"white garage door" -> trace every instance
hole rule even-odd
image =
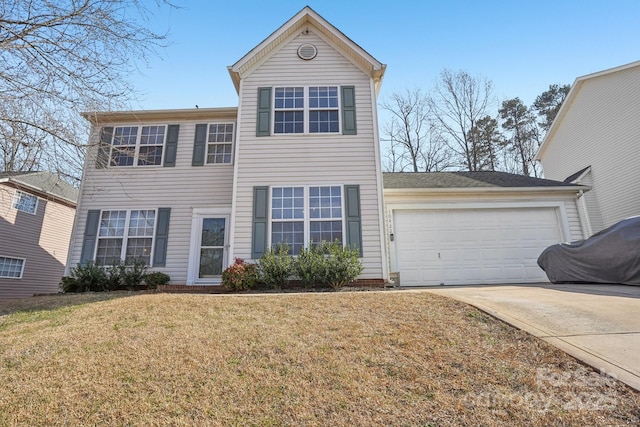
[[[458,209],[436,210],[407,210],[393,211],[396,264],[400,273],[400,280],[402,286],[473,284],[486,284],[547,282],[546,274],[537,266],[536,261],[542,250],[548,246],[563,241],[556,208],[515,208],[511,209]]]

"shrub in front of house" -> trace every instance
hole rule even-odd
[[[259,276],[257,266],[254,264],[245,262],[242,258],[236,258],[234,264],[225,269],[222,275],[222,285],[227,289],[235,291],[246,290],[254,288],[258,282]]]
[[[354,281],[363,272],[363,267],[359,259],[359,250],[355,248],[344,247],[340,242],[336,241],[332,243],[323,242],[320,244],[310,245],[310,248],[301,250],[297,257],[293,260],[293,272],[296,278],[307,288],[319,285],[322,286],[329,286],[335,289],[346,285]]]
[[[285,244],[279,244],[273,249],[269,249],[260,259],[257,264],[260,276],[260,282],[270,288],[279,289],[287,283],[292,273],[292,269],[294,260],[289,251],[289,246]]]
[[[165,273],[156,271],[156,272],[147,273],[144,278],[144,281],[149,289],[157,289],[158,286],[167,285],[170,281],[170,276]]]
[[[354,281],[362,272],[364,268],[359,259],[359,250],[354,247],[343,247],[341,243],[335,242],[328,244],[323,242],[322,250],[326,255],[324,261],[326,265],[325,270],[324,283],[335,289],[345,286]]]
[[[83,292],[94,291],[92,292],[104,291],[107,281],[107,274],[103,268],[93,262],[89,262],[84,265],[79,265],[76,267],[71,269],[70,276],[62,278],[60,285],[63,292]]]
[[[84,265],[79,265],[70,271],[70,276],[63,277],[60,283],[61,290],[66,293],[71,292],[94,292],[124,290],[136,290],[145,288],[152,289],[156,288],[158,284],[165,284],[169,282],[170,278],[167,274],[159,272],[149,273],[146,272],[148,267],[144,261],[140,259],[133,259],[128,264],[123,261],[118,261],[107,267],[102,266],[93,262],[89,262]]]
[[[324,279],[327,275],[326,268],[326,263],[324,259],[324,255],[320,247],[312,245],[310,248],[303,248],[296,257],[293,262],[293,274],[306,289],[324,283]]]

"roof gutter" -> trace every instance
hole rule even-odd
[[[589,191],[592,187],[581,185],[573,185],[569,186],[539,187],[467,187],[445,188],[384,188],[384,192],[390,194],[406,194],[429,193],[435,193],[442,194],[453,193],[457,194],[464,193],[519,193],[552,192],[568,192]]]

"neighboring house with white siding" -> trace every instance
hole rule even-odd
[[[2,172],[0,176],[0,299],[28,297],[40,293],[55,293],[59,291],[59,284],[64,272],[76,206],[77,190],[50,172]]]
[[[94,261],[107,265],[119,259],[142,257],[153,270],[167,272],[175,285],[219,285],[222,272],[237,257],[255,261],[276,243],[288,242],[294,255],[312,242],[336,241],[359,248],[364,269],[360,282],[383,285],[390,277],[390,268],[407,285],[520,282],[545,280],[540,270],[533,271],[538,254],[548,245],[582,237],[574,196],[587,187],[498,173],[480,175],[440,174],[385,174],[383,187],[376,101],[386,66],[375,59],[307,6],[228,69],[239,96],[238,107],[151,111],[97,112],[84,114],[92,124],[91,147],[86,160],[68,266]],[[477,269],[478,261],[487,268]]]
[[[640,125],[640,60],[633,63],[583,76],[576,79],[536,156],[541,161],[545,178],[581,184],[592,188],[581,196],[578,205],[587,235],[591,235],[628,217],[640,214]]]

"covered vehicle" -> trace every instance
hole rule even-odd
[[[569,243],[564,243],[553,245],[545,249],[539,257],[537,262],[552,283],[586,282],[591,283],[612,283],[636,285],[640,285],[640,216],[623,220],[608,228],[597,233],[585,240]]]

